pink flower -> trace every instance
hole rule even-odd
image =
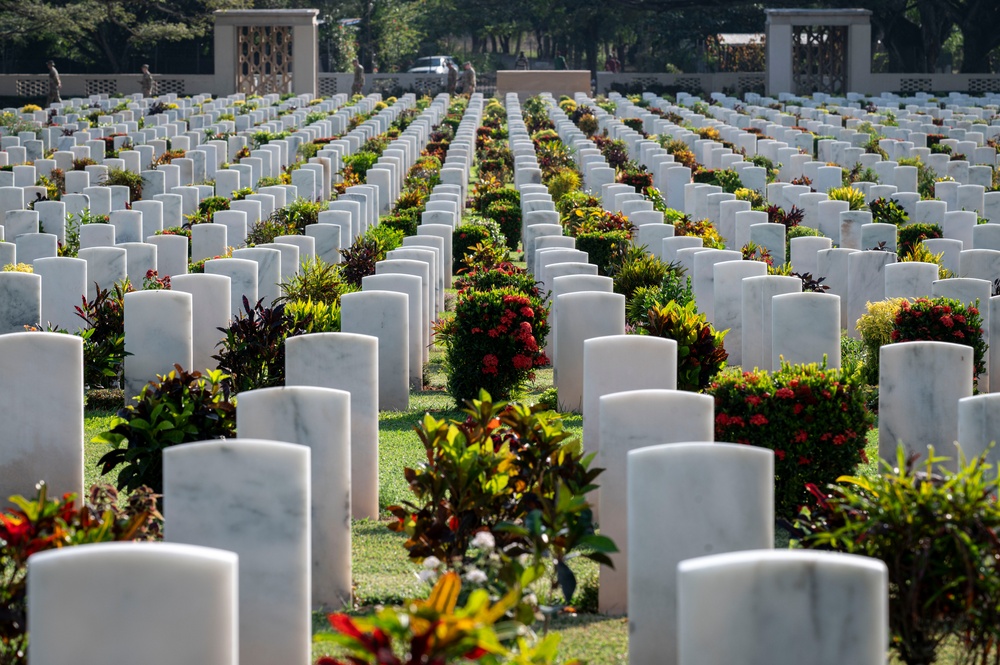
[[[768,422],[767,418],[762,414],[755,414],[750,417],[750,422],[752,425],[759,426],[766,425]]]

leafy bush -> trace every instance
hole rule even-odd
[[[572,438],[557,415],[537,405],[494,403],[485,391],[469,403],[464,421],[443,421],[426,415],[417,432],[426,450],[426,462],[405,472],[416,500],[388,508],[397,520],[389,529],[407,534],[406,546],[411,558],[421,559],[432,556],[459,570],[468,562],[477,533],[491,534],[498,550],[512,557],[527,554],[535,577],[543,575],[546,558],[554,562],[552,589],[559,585],[567,602],[571,599],[577,582],[566,562],[579,555],[610,566],[607,554],[617,549],[608,538],[595,535],[591,511],[586,498],[601,470],[590,468],[591,455],[585,457],[578,440]],[[510,589],[521,585],[524,579],[504,580]]]
[[[790,365],[785,363],[774,373],[760,370],[752,372],[729,371],[717,377],[707,392],[716,399],[715,440],[759,446],[775,451],[775,512],[779,516],[791,519],[808,500],[807,483],[823,486],[841,476],[852,472],[865,458],[866,433],[872,422],[872,417],[865,404],[860,381],[840,371],[817,365]]]
[[[110,445],[113,449],[102,456],[98,462],[102,474],[106,475],[118,469],[117,486],[119,490],[133,491],[145,485],[162,494],[162,451],[168,447],[188,442],[235,437],[235,405],[229,398],[229,392],[225,389],[222,371],[208,371],[204,376],[198,371],[188,372],[176,364],[175,370],[148,383],[133,403],[123,407],[110,424],[110,429],[98,435],[93,441]]]
[[[744,188],[738,173],[734,170],[728,169],[710,169],[699,171],[693,175],[692,182],[708,184],[721,187],[725,193],[734,193],[739,190]]]
[[[873,219],[873,223],[886,223],[901,227],[909,221],[909,217],[907,213],[897,201],[893,199],[878,198],[868,203]]]
[[[473,397],[482,389],[505,400],[534,377],[534,368],[549,363],[543,350],[549,330],[548,307],[538,296],[521,293],[510,286],[486,291],[466,290],[456,298],[454,318],[440,321],[437,327],[438,339],[446,348],[446,367],[448,390],[458,405]]]
[[[286,305],[282,303],[264,308],[262,299],[252,306],[244,295],[243,300],[244,311],[225,329],[220,329],[225,335],[218,355],[212,357],[219,362],[219,368],[225,375],[224,382],[228,391],[235,393],[261,388],[284,385],[285,357],[284,341],[288,337],[309,332],[306,322],[297,322],[286,311]]]
[[[533,276],[524,269],[506,261],[490,269],[475,269],[464,273],[455,280],[455,287],[459,294],[468,291],[487,291],[495,289],[509,287],[515,289],[520,293],[539,299],[542,295],[539,290],[538,285]]]
[[[690,236],[703,238],[703,247],[719,249],[725,249],[725,243],[715,227],[708,219],[696,221],[691,220],[687,215],[683,215],[678,219],[672,222],[675,228],[675,236]]]
[[[786,236],[786,257],[791,257],[790,243],[792,238],[805,237],[824,237],[822,233],[817,229],[802,225],[797,225],[786,229],[785,238]]]
[[[973,361],[974,375],[977,379],[986,370],[985,359],[986,346],[981,317],[977,306],[967,305],[958,300],[946,298],[918,298],[912,304],[906,300],[902,301],[895,315],[894,326],[890,335],[892,342],[923,341],[934,341],[947,342],[969,346],[973,349]]]
[[[935,239],[943,237],[943,230],[939,225],[922,223],[916,223],[898,228],[898,249],[900,256],[906,255],[911,253],[917,244],[921,243],[927,239]]]
[[[499,201],[503,201],[520,206],[520,194],[518,190],[505,186],[505,184],[497,180],[494,179],[490,180],[481,181],[476,185],[473,197],[473,209],[480,214],[485,214],[490,205]]]
[[[124,295],[133,290],[127,281],[114,284],[113,289],[98,289],[93,301],[89,301],[83,296],[81,306],[75,308],[77,316],[85,322],[86,327],[77,333],[83,338],[84,364],[84,384],[89,388],[120,388],[125,351],[124,320]]]
[[[89,503],[78,503],[75,494],[67,494],[58,499],[49,499],[46,485],[41,483],[35,498],[30,500],[20,496],[8,497],[13,506],[0,513],[0,661],[6,665],[25,665],[27,640],[26,622],[27,578],[28,558],[35,553],[64,547],[102,542],[158,539],[162,517],[157,510],[155,496],[148,487],[140,488],[130,494],[124,506],[119,502],[117,492],[110,485],[95,485],[90,489]]]
[[[566,167],[554,171],[550,176],[546,184],[553,201],[557,204],[569,193],[579,190],[581,186],[581,180],[580,175],[574,168]]]
[[[252,247],[263,244],[273,243],[278,236],[289,235],[290,229],[277,215],[273,214],[267,218],[262,219],[255,223],[248,231],[247,236],[245,241],[247,246]]]
[[[727,331],[718,332],[709,324],[705,315],[698,313],[694,301],[682,305],[675,301],[669,301],[661,305],[651,308],[637,326],[636,332],[675,340],[677,344],[677,388],[681,390],[700,391],[708,387],[713,377],[725,367],[728,354],[724,349],[723,342]]]
[[[277,300],[284,302],[299,300],[309,300],[331,304],[338,304],[343,293],[355,290],[352,286],[345,283],[341,276],[339,265],[329,264],[318,258],[308,258],[300,267],[299,273],[291,277],[288,282],[280,284],[283,295]]]
[[[888,566],[890,646],[903,663],[922,665],[936,662],[939,650],[945,642],[956,642],[966,657],[960,662],[995,663],[1000,602],[1000,543],[995,536],[1000,527],[1000,512],[995,498],[997,493],[996,470],[981,457],[962,462],[954,473],[935,466],[940,460],[931,452],[919,468],[916,455],[906,460],[903,448],[898,448],[896,465],[885,464],[882,473],[866,478],[844,476],[827,492],[811,486],[817,504],[804,512],[799,523],[801,545],[812,548],[828,549],[877,558]]]
[[[492,220],[476,217],[469,217],[466,222],[456,228],[453,234],[453,272],[457,273],[462,269],[464,257],[477,245],[487,245],[498,248],[506,248],[506,239],[500,229],[499,224]],[[505,256],[502,260],[506,260]]]
[[[613,292],[625,295],[627,300],[631,300],[637,289],[644,287],[657,287],[661,285],[670,267],[657,257],[641,248],[628,248],[624,252],[621,263],[616,266],[613,271]]]
[[[598,266],[599,275],[608,275],[611,270],[617,255],[630,243],[630,236],[628,231],[620,231],[589,232],[581,233],[576,236],[576,248],[581,251],[587,252],[589,262]]]
[[[868,385],[879,385],[879,350],[881,346],[892,342],[891,336],[895,325],[895,317],[904,299],[897,298],[867,303],[867,312],[857,320],[856,327],[861,336],[865,357],[865,365],[861,375]]]
[[[339,303],[327,303],[306,299],[290,301],[285,303],[285,312],[291,321],[291,327],[295,330],[302,330],[301,334],[336,332],[341,332],[341,311]]]
[[[366,234],[357,238],[350,247],[339,250],[343,261],[340,265],[342,279],[348,284],[360,289],[363,276],[375,275],[375,264],[379,261],[384,260],[386,255],[385,243],[380,239]]]
[[[506,245],[509,250],[516,250],[521,241],[521,222],[522,212],[519,205],[508,201],[495,201],[486,208],[485,216],[498,224],[501,232],[505,239]]]
[[[865,196],[863,191],[849,186],[843,186],[845,187],[833,188],[828,191],[829,200],[845,201],[849,203],[849,211],[859,211],[864,209],[865,203]]]
[[[421,663],[447,665],[476,662],[485,665],[515,664],[554,665],[560,636],[552,633],[537,641],[520,623],[505,621],[497,624],[520,600],[520,594],[514,591],[493,602],[487,590],[477,589],[468,594],[463,606],[458,605],[466,592],[457,573],[450,572],[440,577],[427,600],[409,600],[400,608],[385,608],[368,617],[359,618],[343,613],[327,615],[334,633],[316,633],[315,642],[332,643],[348,654],[345,660],[324,656],[315,665],[417,665]],[[528,636],[519,637],[513,650],[503,646],[500,639],[510,640],[526,631]],[[574,659],[563,665],[582,665]]]
[[[386,227],[398,231],[404,236],[410,236],[417,235],[418,223],[417,215],[409,213],[420,209],[408,209],[405,211],[400,211],[388,216],[382,217],[378,226],[374,228]]]
[[[669,264],[661,284],[654,286],[639,286],[633,293],[626,306],[626,322],[632,325],[640,324],[646,321],[649,310],[660,307],[669,302],[676,302],[682,306],[694,302],[691,279],[684,274],[685,270],[676,264]]]
[[[561,218],[564,219],[574,211],[580,208],[600,208],[601,204],[600,200],[593,196],[582,191],[574,190],[566,193],[558,200],[553,197],[556,209],[560,214]],[[564,227],[567,223],[563,221]]]
[[[130,201],[136,201],[141,200],[143,179],[141,174],[117,168],[109,168],[101,184],[107,186],[125,186],[129,188],[130,192]]]

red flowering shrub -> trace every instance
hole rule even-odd
[[[859,463],[865,460],[866,433],[874,421],[865,404],[861,381],[857,377],[816,365],[783,365],[779,371],[729,372],[718,375],[706,393],[714,396],[716,405],[715,436],[717,441],[748,444],[772,449],[775,454],[775,511],[778,516],[792,518],[809,499],[808,482],[823,488],[841,476],[852,474]]]
[[[447,380],[450,393],[458,405],[476,397],[483,388],[500,400],[506,400],[526,382],[534,378],[533,369],[549,363],[543,349],[549,329],[548,308],[534,290],[526,294],[511,286],[486,290],[467,289],[459,294],[455,306],[455,317],[440,323],[436,330],[446,349]]]
[[[950,298],[919,298],[913,304],[903,300],[895,318],[895,326],[890,336],[892,342],[920,341],[940,341],[966,345],[972,347],[974,352],[974,376],[978,377],[985,369],[985,354],[987,346],[983,338],[982,320],[978,308]]]

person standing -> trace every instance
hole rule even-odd
[[[352,61],[354,73],[354,77],[351,91],[353,96],[362,94],[365,82],[365,71],[359,60],[356,58]]]
[[[450,58],[447,62],[447,91],[449,95],[454,96],[456,91],[458,76],[458,71],[454,62]]]
[[[49,89],[47,99],[47,105],[62,101],[60,96],[61,80],[58,72],[53,61],[50,60],[45,63],[48,69],[49,81]]]
[[[462,81],[462,93],[470,97],[475,94],[476,88],[476,73],[470,61],[464,64],[464,69]]]
[[[520,70],[525,71],[529,69],[529,63],[523,51],[521,51],[518,56],[515,63],[515,70]]]
[[[554,68],[557,70],[567,70],[567,63],[564,54],[561,50],[557,55],[554,61]]]
[[[148,63],[141,66],[141,88],[143,97],[148,98],[153,96],[154,86],[154,80],[152,75],[150,72]]]

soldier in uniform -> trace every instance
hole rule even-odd
[[[362,94],[365,82],[365,72],[363,67],[356,57],[353,61],[354,77],[352,87],[352,95],[357,95]]]
[[[518,56],[515,63],[515,70],[529,70],[529,63],[523,51],[521,51]]]
[[[471,97],[476,92],[476,73],[472,66],[471,62],[466,62],[464,65],[464,70],[462,80],[462,93]]]
[[[143,64],[141,67],[141,86],[143,97],[152,97],[154,88],[154,80],[152,74],[150,73],[148,64]]]
[[[453,96],[456,91],[458,75],[458,71],[454,63],[450,59],[447,62],[447,90],[448,94]]]
[[[49,90],[47,100],[47,105],[57,102],[61,102],[60,92],[61,82],[58,71],[56,70],[54,61],[50,60],[46,62],[49,74]]]

